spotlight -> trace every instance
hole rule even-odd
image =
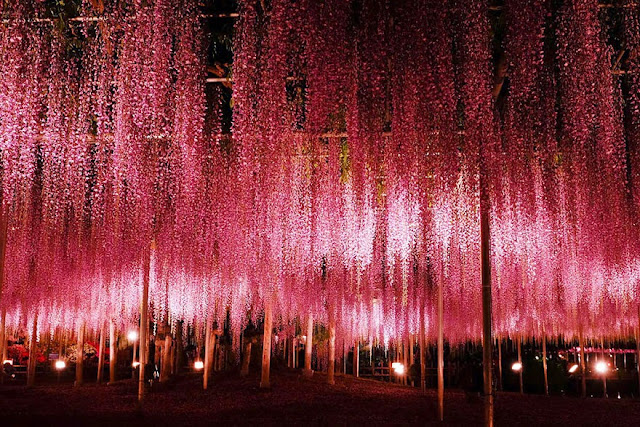
[[[128,332],[127,337],[129,341],[135,341],[138,339],[138,335],[137,331],[133,330]]]
[[[136,361],[132,363],[132,367],[135,368],[137,368],[140,364],[140,362]]]
[[[577,364],[573,364],[569,369],[569,373],[575,373],[578,369],[579,365]]]
[[[7,359],[3,361],[3,367],[6,364],[13,365],[13,359]]]
[[[514,362],[512,366],[512,370],[515,372],[520,372],[522,369],[523,368],[522,363],[518,362]]]
[[[204,368],[204,364],[203,361],[195,361],[194,366],[195,369],[198,370],[202,370]]]
[[[596,372],[597,372],[600,374],[605,374],[608,370],[608,365],[603,361],[601,361],[596,363],[595,368]]]
[[[56,360],[54,365],[56,370],[62,370],[66,368],[66,364],[64,360],[63,360],[60,359]]]

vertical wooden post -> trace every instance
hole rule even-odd
[[[607,390],[607,383],[606,372],[602,374],[603,382],[603,395],[606,399],[608,397]],[[608,363],[605,355],[604,346],[604,339],[605,338],[601,337],[602,361],[602,362],[608,365]]]
[[[426,357],[425,350],[426,352],[425,343],[425,336],[424,313],[424,301],[420,308],[420,329],[419,342],[420,360],[421,391],[426,394]]]
[[[307,318],[307,322],[305,348],[305,355],[304,370],[303,372],[305,376],[312,376],[311,362],[312,358],[313,334],[313,316],[310,312]]]
[[[213,357],[214,355],[212,345],[211,320],[207,319],[206,323],[205,338],[205,355],[204,359],[203,380],[203,389],[207,389],[212,366],[213,362]]]
[[[173,363],[172,359],[173,351],[173,342],[171,334],[171,329],[169,324],[167,322],[165,329],[165,338],[162,353],[161,369],[160,382],[164,382],[168,381],[170,377]]]
[[[74,385],[76,387],[80,387],[83,383],[83,370],[84,348],[86,325],[87,324],[83,321],[78,331],[77,338],[76,361],[76,377]]]
[[[493,399],[492,376],[492,298],[491,271],[490,236],[490,224],[489,220],[490,202],[488,184],[486,181],[486,168],[482,144],[480,150],[480,163],[479,167],[480,171],[480,180],[479,185],[480,189],[481,255],[482,294],[483,334],[483,383],[484,405],[484,414],[485,426],[493,426]]]
[[[7,347],[6,342],[6,309],[2,308],[0,315],[0,365],[0,380],[0,384],[2,384],[4,380],[4,375],[3,371],[4,367],[3,365],[6,358]]]
[[[360,377],[359,376],[359,355],[360,351],[359,346],[359,341],[360,340],[356,339],[354,347],[354,356],[353,373],[356,378]]]
[[[444,357],[443,352],[444,348],[443,329],[443,280],[441,275],[438,281],[438,319],[437,358],[438,386],[438,419],[443,422],[444,414]]]
[[[37,339],[37,313],[34,318],[30,339],[29,346],[29,355],[27,377],[27,386],[30,387],[35,384],[36,364],[37,355],[36,351]]]
[[[582,374],[581,383],[581,395],[584,399],[586,396],[586,368],[585,357],[584,342],[582,330],[582,327],[580,327],[579,337],[580,355],[580,369]]]
[[[138,390],[138,399],[140,402],[144,399],[145,389],[145,374],[148,351],[147,347],[148,343],[148,301],[150,274],[151,256],[152,249],[155,249],[155,243],[153,240],[151,245],[145,249],[143,256],[143,284],[140,314],[139,354],[139,367]]]
[[[546,335],[543,330],[542,345],[543,369],[544,375],[544,379],[545,395],[549,395],[548,373],[547,360]]]
[[[242,376],[247,376],[249,372],[250,359],[251,357],[252,344],[251,340],[244,337],[242,361],[242,364],[240,374]]]
[[[499,336],[497,341],[498,353],[498,386],[500,391],[502,391],[503,387],[502,365],[502,346],[501,339]]]
[[[517,340],[517,344],[518,362],[520,363],[521,367],[519,371],[519,385],[520,393],[524,395],[523,386],[523,377],[522,356],[522,336],[518,334]]]
[[[263,342],[262,369],[260,387],[264,389],[270,388],[270,369],[271,347],[272,323],[272,302],[270,296],[265,301],[264,329]]]
[[[328,312],[329,320],[329,340],[328,345],[329,349],[328,362],[328,369],[327,382],[331,385],[335,384],[335,349],[336,333],[335,316],[333,312],[333,308],[329,307],[329,314]]]
[[[105,326],[104,321],[101,326],[100,333],[98,353],[98,362],[97,383],[100,384],[103,378],[104,364],[104,358],[105,336]]]
[[[411,366],[413,366],[415,362],[414,357],[414,336],[413,334],[409,334],[409,362],[407,367],[407,371],[410,372],[411,368]],[[410,383],[412,387],[415,386],[414,381],[412,375],[410,378]]]
[[[636,357],[636,361],[638,376],[639,396],[640,394],[640,304],[638,307],[638,327],[636,337],[636,350],[637,348]]]
[[[115,325],[114,320],[110,320],[110,331],[109,354],[110,358],[109,363],[109,369],[110,377],[109,382],[113,384],[116,380],[117,358],[117,339]]]
[[[408,341],[409,343],[409,339],[407,336],[404,340],[403,347],[403,364],[405,368],[405,370],[403,376],[403,384],[406,385],[408,384],[409,361],[409,346]]]

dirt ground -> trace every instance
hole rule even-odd
[[[21,385],[0,385],[0,426],[51,425],[108,425],[112,426],[133,425],[173,426],[204,425],[411,425],[436,424],[436,396],[432,389],[425,396],[417,389],[398,385],[338,376],[334,386],[325,385],[326,376],[319,374],[310,379],[302,378],[300,372],[280,369],[272,373],[272,388],[268,391],[260,391],[258,375],[241,378],[235,373],[214,374],[213,383],[207,391],[202,390],[200,376],[185,375],[173,383],[151,389],[142,407],[137,406],[136,383],[128,379],[111,385],[88,384],[75,390],[70,382],[41,384],[29,389]],[[640,400],[591,398],[585,399],[557,396],[520,395],[515,393],[501,393],[496,396],[495,417],[497,426],[588,425],[638,425],[640,418]],[[445,393],[445,425],[482,425],[482,403],[479,397],[452,390]]]

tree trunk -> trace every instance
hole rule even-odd
[[[152,242],[150,247],[146,248],[143,261],[143,284],[141,305],[140,314],[140,329],[139,340],[140,344],[139,351],[139,362],[138,395],[138,400],[141,401],[144,399],[145,389],[145,371],[148,354],[148,299],[150,275],[151,255],[152,248],[156,244]]]
[[[263,342],[262,369],[260,387],[264,389],[270,388],[270,369],[271,347],[272,323],[272,310],[271,301],[265,301],[264,329]]]
[[[172,360],[173,350],[173,342],[171,334],[171,330],[169,325],[167,325],[165,334],[165,338],[162,352],[161,369],[160,382],[166,382],[170,379],[173,362]]]
[[[443,316],[443,280],[440,276],[438,286],[438,339],[437,346],[438,344],[437,355],[438,387],[438,419],[443,422],[444,414],[444,357],[443,352],[444,348],[443,329],[443,325],[444,321]]]
[[[421,388],[422,392],[426,394],[426,371],[425,336],[424,313],[424,304],[422,304],[420,310],[421,314],[420,319],[419,347],[420,355],[420,363],[421,371],[420,369]]]
[[[581,381],[581,395],[584,399],[586,396],[586,365],[585,360],[584,341],[582,331],[582,327],[580,327],[579,337],[580,355],[580,368],[582,376]]]
[[[213,363],[213,357],[214,355],[212,345],[211,321],[207,320],[206,324],[205,339],[205,356],[203,374],[203,389],[207,390],[208,386],[209,378],[210,377]]]
[[[242,376],[247,376],[249,372],[250,360],[251,359],[252,343],[250,340],[245,339],[243,347],[243,353],[242,364],[240,374]]]
[[[542,344],[543,360],[544,383],[545,389],[545,395],[549,395],[548,373],[547,360],[547,359],[546,336],[543,330]]]

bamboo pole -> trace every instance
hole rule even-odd
[[[438,419],[443,422],[444,416],[444,352],[443,325],[444,321],[443,316],[443,281],[441,276],[438,281],[438,323],[437,354],[438,388]]]
[[[482,297],[483,331],[483,383],[484,405],[484,416],[485,426],[493,426],[494,419],[493,414],[492,362],[492,298],[490,244],[490,224],[489,220],[490,204],[488,185],[486,181],[486,165],[484,165],[483,148],[481,144],[480,151],[480,187],[481,255]]]
[[[305,359],[304,370],[303,372],[305,376],[311,376],[313,373],[311,367],[312,352],[313,340],[313,315],[309,312],[307,319],[306,337],[305,348]]]
[[[203,388],[205,391],[208,387],[208,383],[210,375],[214,357],[212,345],[211,320],[207,319],[206,323],[205,338],[205,355],[204,359],[203,380]]]
[[[328,345],[329,349],[328,362],[328,366],[327,383],[331,385],[335,385],[335,349],[336,333],[335,316],[331,307],[329,310],[329,326],[328,324],[329,334]]]
[[[581,383],[581,395],[584,399],[586,396],[586,366],[585,359],[584,342],[582,330],[582,327],[580,327],[579,337],[580,355],[580,369],[582,374]]]
[[[271,347],[272,323],[272,303],[270,299],[265,301],[264,331],[263,338],[262,372],[261,377],[260,388],[265,389],[270,388],[270,369]]]
[[[520,367],[519,374],[519,384],[520,394],[524,394],[523,385],[523,378],[522,357],[522,336],[518,334],[517,341],[517,345],[518,363],[520,363],[521,369]]]
[[[30,387],[35,384],[36,364],[37,355],[36,351],[37,333],[37,313],[34,318],[31,335],[29,345],[29,355],[27,377],[27,386]]]
[[[141,304],[140,313],[139,353],[139,363],[138,392],[138,401],[140,402],[144,399],[145,389],[145,369],[147,360],[148,328],[148,301],[150,274],[151,256],[151,252],[155,247],[155,242],[152,241],[150,247],[146,248],[143,257],[143,283]]]
[[[78,331],[77,338],[76,361],[76,377],[74,385],[76,387],[82,386],[83,382],[84,348],[86,327],[86,323],[83,321]]]
[[[420,358],[420,362],[421,370],[420,368],[421,384],[421,389],[423,393],[426,393],[426,373],[425,336],[424,313],[424,304],[422,304],[420,308],[420,327],[419,344]]]
[[[109,369],[110,377],[109,382],[113,384],[116,380],[117,358],[117,341],[115,325],[114,320],[110,320],[110,331],[109,354]]]
[[[360,352],[359,345],[359,340],[356,339],[356,341],[354,347],[354,360],[353,373],[356,378],[360,377],[359,376],[359,356]]]
[[[101,326],[99,342],[98,355],[98,362],[97,383],[99,384],[103,381],[104,359],[105,335],[105,326],[104,322]]]
[[[547,360],[546,335],[543,330],[542,345],[542,350],[544,379],[545,395],[549,395],[548,373]]]
[[[498,354],[498,388],[501,392],[503,389],[503,383],[502,362],[502,341],[500,337],[499,336],[497,340]]]

